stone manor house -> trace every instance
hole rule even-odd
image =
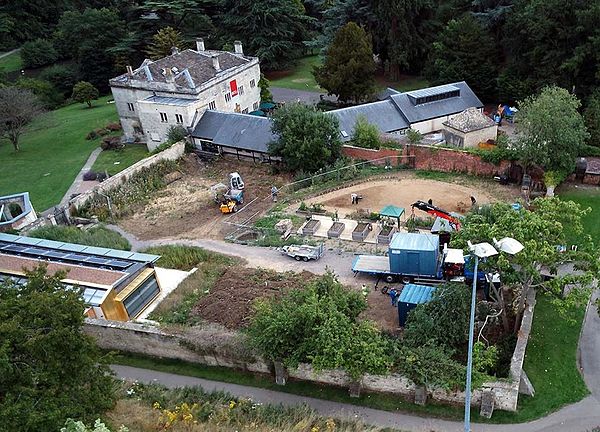
[[[155,61],[146,59],[137,70],[128,65],[126,73],[110,80],[110,85],[125,137],[129,141],[138,141],[147,143],[148,149],[152,150],[167,139],[168,129],[173,126],[180,126],[186,129],[195,125],[206,110],[239,113],[247,113],[258,109],[260,102],[260,91],[258,84],[260,77],[260,68],[258,58],[244,55],[241,42],[235,41],[234,52],[206,50],[203,39],[196,39],[196,50],[187,49],[180,52],[174,47],[171,55]]]

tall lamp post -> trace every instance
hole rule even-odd
[[[524,246],[518,241],[509,237],[505,237],[498,241],[494,237],[493,241],[496,247],[486,242],[480,243],[473,245],[469,240],[468,244],[470,252],[475,258],[472,288],[469,331],[468,352],[465,405],[464,426],[464,432],[470,432],[471,385],[472,377],[472,365],[474,332],[476,299],[476,293],[478,274],[478,266],[479,258],[486,258],[498,254],[498,249],[503,252],[513,255],[524,249]]]

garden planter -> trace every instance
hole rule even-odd
[[[370,230],[372,229],[372,225],[370,223],[360,222],[353,231],[352,234],[352,240],[359,241],[364,241],[368,235]]]
[[[396,227],[392,226],[384,226],[378,234],[377,239],[377,243],[380,244],[389,244],[393,235],[395,234],[397,230]]]
[[[328,231],[327,234],[328,238],[339,238],[345,228],[345,224],[340,222],[334,222],[334,223]]]
[[[302,234],[305,235],[314,235],[318,229],[320,225],[320,220],[312,219],[306,223],[302,228]]]

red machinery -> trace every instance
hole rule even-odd
[[[420,200],[412,204],[412,209],[416,208],[429,214],[443,219],[448,220],[452,228],[457,231],[461,229],[461,224],[459,220],[448,212],[433,205]]]

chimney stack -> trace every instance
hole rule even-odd
[[[204,39],[202,38],[197,38],[196,41],[197,52],[201,52],[205,51]]]
[[[243,51],[242,42],[238,40],[234,41],[234,52],[237,54],[243,55]]]
[[[221,71],[219,60],[217,55],[216,55],[212,57],[212,59],[213,67],[217,73]]]
[[[172,55],[179,54],[179,49],[175,46],[174,45],[171,49],[171,51]]]
[[[131,65],[128,65],[126,66],[127,74],[130,77],[134,76],[133,75],[133,70]]]

